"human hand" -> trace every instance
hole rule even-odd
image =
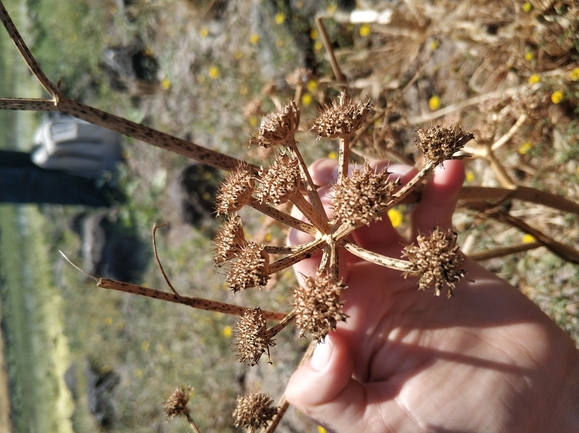
[[[418,278],[403,278],[400,272],[377,266],[345,253],[340,271],[348,288],[342,293],[347,321],[338,325],[316,348],[312,358],[293,373],[286,390],[287,401],[332,432],[397,432],[422,431],[465,432],[469,431],[542,432],[579,431],[579,357],[572,340],[523,294],[473,261],[466,259],[461,267],[467,271],[466,279],[458,284],[453,298],[434,297],[432,291],[417,291]],[[435,225],[450,229],[458,191],[465,177],[462,161],[447,161],[424,188],[421,199],[412,216],[413,232],[429,233]],[[401,248],[407,243],[392,226],[388,218],[353,232],[352,238],[360,246],[390,257],[400,257]],[[322,187],[319,191],[328,210],[336,161],[319,160],[311,168],[313,181]],[[319,259],[311,258],[294,266],[298,277],[315,273]],[[390,166],[389,170],[401,174],[402,183],[407,182],[415,172],[401,166]],[[290,243],[303,243],[305,235],[294,231],[290,235]],[[377,169],[385,168],[385,163],[377,163]]]

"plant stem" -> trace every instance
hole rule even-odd
[[[100,278],[96,286],[103,288],[161,300],[185,305],[199,309],[233,315],[241,316],[247,309],[246,307],[195,297],[179,296],[171,293],[110,279]],[[263,311],[263,316],[268,320],[283,320],[287,315],[286,313],[266,311]]]

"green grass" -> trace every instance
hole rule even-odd
[[[22,432],[55,431],[72,432],[69,416],[72,412],[72,401],[63,379],[69,360],[67,341],[62,332],[61,302],[58,290],[51,281],[50,264],[42,237],[43,217],[32,207],[0,206],[0,230],[1,236],[0,261],[5,284],[2,294],[2,307],[5,324],[11,396],[15,413],[13,419],[15,431]]]

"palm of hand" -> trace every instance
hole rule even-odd
[[[521,293],[475,263],[466,260],[467,280],[458,285],[455,297],[449,300],[432,296],[432,292],[418,292],[416,278],[402,278],[399,272],[379,267],[348,255],[345,270],[347,289],[342,293],[348,320],[327,337],[326,351],[331,350],[330,362],[321,368],[330,371],[326,378],[331,383],[313,385],[306,367],[298,370],[288,385],[288,400],[309,415],[332,430],[343,431],[546,431],[554,426],[543,422],[558,404],[547,398],[560,390],[577,356],[573,346],[558,327]],[[413,217],[416,230],[425,231],[426,221],[449,227],[455,201],[452,193],[446,202],[437,196],[446,188],[456,190],[461,179],[451,166],[449,172],[439,175],[440,184],[427,190]],[[391,257],[399,256],[403,240],[386,220],[354,233],[355,241],[363,247]],[[298,272],[305,273],[317,263],[313,261],[299,265]],[[315,395],[304,396],[302,383],[309,383]]]

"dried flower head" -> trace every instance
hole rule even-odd
[[[261,309],[258,307],[253,309],[248,309],[238,318],[236,326],[236,336],[233,345],[238,354],[238,358],[240,362],[248,362],[248,365],[253,366],[258,363],[263,353],[267,353],[270,364],[271,361],[269,348],[275,346],[275,340],[268,335],[267,322],[264,317]]]
[[[246,243],[241,219],[239,215],[235,214],[231,216],[215,234],[214,243],[215,254],[214,261],[216,265],[223,263],[233,258],[236,253],[240,252],[242,248]]]
[[[235,427],[245,427],[249,433],[254,433],[258,428],[266,427],[277,413],[277,407],[272,406],[273,401],[271,397],[263,393],[255,393],[251,392],[245,395],[237,397],[236,404],[236,408],[233,413]]]
[[[339,283],[332,282],[331,277],[318,274],[316,277],[306,277],[303,285],[294,291],[294,300],[296,312],[296,323],[300,330],[300,338],[307,333],[312,334],[313,338],[319,341],[323,340],[330,331],[335,329],[338,321],[346,321],[347,315],[342,311],[343,303],[340,299],[340,295],[345,286]]]
[[[238,211],[250,201],[253,192],[255,181],[252,173],[247,165],[242,164],[235,170],[233,170],[220,186],[216,199],[216,209],[217,215],[228,214]]]
[[[465,133],[459,125],[455,125],[450,127],[443,127],[439,125],[422,128],[418,128],[417,133],[416,145],[419,149],[428,159],[436,164],[440,164],[446,160],[453,159],[453,155],[461,149],[466,143],[474,138],[473,133]]]
[[[238,291],[253,287],[261,287],[267,284],[268,278],[269,254],[264,250],[263,246],[249,240],[236,255],[236,260],[233,264],[226,278],[229,287],[234,293]]]
[[[360,128],[370,112],[371,108],[370,100],[353,102],[353,99],[342,92],[338,101],[333,100],[331,104],[326,104],[322,109],[319,116],[313,123],[311,130],[317,133],[319,137],[334,138],[349,136],[353,132]]]
[[[290,73],[286,78],[287,83],[291,86],[295,87],[308,85],[307,84],[312,74],[311,70],[304,68],[298,68]]]
[[[181,415],[188,417],[190,414],[188,407],[187,407],[192,389],[191,387],[179,387],[172,392],[170,396],[166,399],[163,405],[163,409],[166,415],[171,418]]]
[[[453,296],[456,285],[465,275],[465,271],[459,268],[464,258],[460,252],[457,243],[457,234],[450,230],[444,230],[437,227],[429,236],[421,234],[417,236],[416,244],[412,244],[405,247],[402,251],[403,255],[409,259],[413,266],[412,270],[403,274],[406,277],[410,275],[419,275],[419,290],[425,290],[434,284],[435,295],[440,296],[441,289],[444,283],[448,286],[448,298]]]
[[[277,109],[273,112],[263,118],[257,136],[250,139],[250,144],[256,144],[267,148],[273,146],[282,145],[293,139],[293,137],[299,127],[300,117],[300,111],[295,102],[296,101],[292,101],[283,107]]]
[[[297,191],[300,183],[300,172],[297,158],[293,158],[286,154],[282,153],[276,158],[274,162],[268,170],[261,169],[259,173],[259,184],[256,188],[256,198],[262,203],[270,203],[277,205],[287,202],[292,194]]]
[[[357,168],[354,169],[351,176],[342,178],[342,183],[335,186],[333,204],[334,219],[339,222],[348,223],[354,225],[363,224],[367,225],[374,221],[381,219],[384,212],[385,207],[396,188],[397,182],[388,179],[389,174],[386,169],[376,173],[366,162],[363,169]]]

